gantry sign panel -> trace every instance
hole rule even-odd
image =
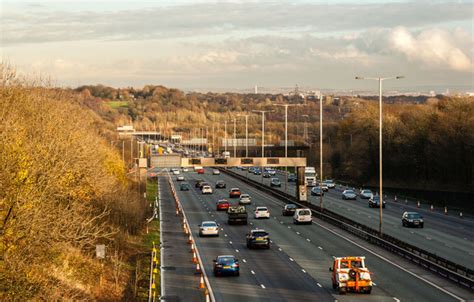
[[[181,167],[192,167],[196,166],[209,167],[225,167],[244,166],[275,167],[306,167],[306,158],[302,157],[291,157],[287,158],[277,157],[271,157],[235,158],[208,158],[200,157],[198,158],[181,158]]]

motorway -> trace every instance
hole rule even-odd
[[[456,301],[473,299],[474,295],[402,259],[323,222],[313,219],[313,225],[292,225],[292,218],[281,216],[282,203],[277,199],[254,188],[228,175],[213,176],[208,170],[203,176],[192,172],[184,173],[186,180],[191,186],[191,191],[179,191],[179,182],[174,182],[184,210],[196,239],[196,245],[200,253],[214,293],[217,301],[401,301]],[[354,256],[365,255],[367,265],[373,274],[374,287],[371,295],[361,294],[352,294],[340,295],[332,288],[329,269],[332,263],[332,256]],[[252,205],[247,207],[251,213],[255,205],[268,206],[272,217],[266,220],[255,220],[249,212],[249,226],[227,226],[227,213],[215,211],[215,203],[219,199],[228,197],[228,190],[234,186],[239,187],[243,192],[252,195]],[[233,254],[241,260],[241,277],[223,277],[215,278],[212,274],[213,259],[218,255]],[[245,235],[249,228],[260,227],[269,232],[272,240],[271,250],[248,250],[245,245]],[[216,220],[222,229],[219,237],[203,238],[198,237],[198,225],[205,220]],[[216,189],[212,195],[203,195],[194,187],[195,179],[203,179],[213,185],[216,180],[223,179],[227,184],[227,189]]]
[[[387,234],[461,265],[474,269],[474,261],[471,260],[474,255],[474,220],[467,218],[462,218],[451,216],[446,216],[439,212],[430,212],[429,209],[419,209],[412,202],[412,205],[406,205],[402,202],[396,202],[391,199],[387,199],[387,204],[383,212],[384,226],[383,230]],[[378,208],[369,208],[367,200],[358,198],[355,200],[342,200],[341,195],[342,189],[331,189],[325,193],[323,200],[325,208],[372,228],[378,230],[379,224],[379,212]],[[416,211],[421,213],[424,217],[425,225],[423,229],[402,227],[401,222],[401,217],[404,211]],[[251,179],[260,182],[262,181],[262,176],[249,173],[234,168],[231,172],[236,172],[242,175],[247,175]],[[296,188],[295,183],[288,183],[287,192],[296,197]],[[320,196],[312,196],[308,194],[309,202],[319,205]],[[276,176],[282,181],[282,188],[277,188],[285,192],[285,176],[278,172]],[[270,178],[263,178],[263,184],[270,185]]]

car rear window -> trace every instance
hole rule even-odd
[[[211,222],[206,222],[208,223],[203,223],[202,226],[205,227],[216,227],[216,224]]]
[[[354,194],[354,191],[350,190],[347,190],[346,193],[353,194]]]
[[[408,214],[408,219],[418,219],[420,218],[420,214],[416,214],[418,213],[414,214]]]
[[[228,265],[232,265],[234,262],[234,258],[230,257],[226,257],[224,258],[219,258],[218,261],[219,264]]]
[[[252,235],[256,237],[261,237],[266,236],[269,234],[266,232],[262,231],[258,231],[256,232],[252,232]]]
[[[309,210],[303,210],[299,212],[299,215],[310,215],[311,214]]]
[[[267,208],[263,207],[259,207],[255,210],[260,211],[267,211]]]
[[[247,194],[243,194],[242,193],[241,198],[246,198],[251,197]]]

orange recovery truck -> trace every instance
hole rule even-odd
[[[344,294],[347,292],[356,292],[370,294],[372,289],[372,281],[371,276],[372,274],[365,265],[365,257],[361,256],[353,256],[349,257],[334,257],[333,265],[328,269],[333,273],[331,274],[333,289],[338,289],[340,294]]]

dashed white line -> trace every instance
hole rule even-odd
[[[402,300],[397,299],[399,298],[394,297],[393,298],[396,302],[400,302]]]
[[[294,262],[294,259],[290,257],[289,260],[293,262]]]
[[[262,284],[260,284],[261,288],[263,289],[267,288]]]
[[[225,234],[223,235],[226,237],[229,235]]]
[[[225,229],[221,228],[221,232],[222,231]]]
[[[243,262],[246,263],[246,259],[242,259]]]
[[[309,242],[310,242],[312,241],[308,238],[305,239]]]
[[[291,226],[288,226],[288,229],[291,229]]]
[[[230,244],[233,244],[232,241],[229,241]]]
[[[319,283],[317,283],[317,286],[322,288],[322,285]],[[336,301],[337,301],[337,300],[336,299]]]
[[[238,253],[239,253],[239,250],[238,249],[234,250]]]
[[[280,251],[282,251],[282,249],[280,248],[277,249]]]
[[[251,272],[251,274],[255,275],[255,273],[252,269]]]
[[[300,232],[296,232],[297,235],[300,235]]]
[[[378,285],[374,282],[372,282],[373,286],[377,286]]]
[[[308,273],[303,269],[301,269],[303,273]]]
[[[318,249],[322,250],[324,249],[320,246],[318,246]]]

